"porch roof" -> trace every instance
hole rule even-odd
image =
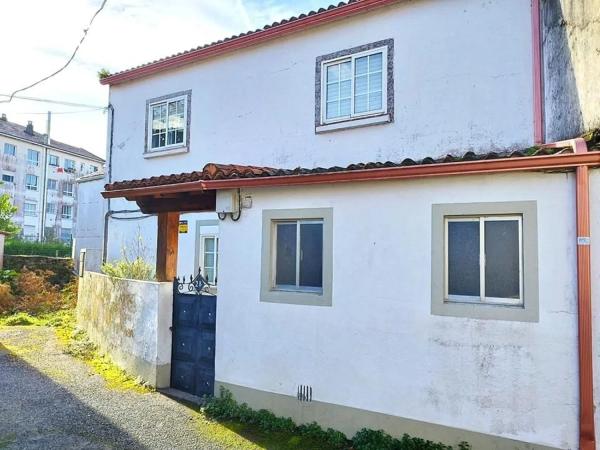
[[[519,151],[478,154],[470,151],[460,156],[449,155],[436,159],[428,157],[417,161],[407,158],[400,162],[374,162],[328,167],[286,169],[257,166],[209,163],[200,171],[120,181],[105,185],[104,198],[122,197],[136,202],[144,212],[191,211],[214,211],[216,198],[215,190],[260,187],[366,181],[474,174],[497,172],[542,170],[551,171],[571,170],[575,165],[600,166],[600,129],[583,136],[588,144],[589,153],[574,153],[572,147],[534,147]]]

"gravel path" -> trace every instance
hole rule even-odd
[[[238,447],[238,445],[217,444],[203,431],[199,415],[191,409],[158,393],[141,393],[108,389],[100,376],[95,374],[82,362],[63,353],[52,329],[41,327],[0,327],[0,449],[103,449],[110,448],[143,449],[216,449]],[[206,425],[209,429],[219,425]]]

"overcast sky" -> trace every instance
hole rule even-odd
[[[88,104],[100,107],[106,106],[108,99],[108,88],[98,83],[97,72],[102,68],[115,72],[234,34],[258,28],[268,23],[330,4],[325,0],[108,0],[106,7],[98,16],[76,58],[67,69],[52,79],[18,95]],[[2,5],[2,24],[1,37],[3,58],[0,67],[0,94],[8,94],[53,72],[66,62],[101,0],[3,0]],[[32,119],[36,131],[46,132],[46,111],[53,111],[51,132],[52,138],[83,147],[100,156],[105,157],[106,114],[102,110],[54,105],[15,99],[10,103],[0,103],[0,113],[6,113],[10,121],[25,124]]]

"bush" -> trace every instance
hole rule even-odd
[[[19,326],[34,325],[38,324],[38,320],[26,313],[20,313],[13,315],[3,319],[2,324],[8,326]]]
[[[5,255],[33,255],[59,257],[71,257],[71,245],[59,241],[47,242],[43,242],[29,241],[15,238],[6,240],[5,245]]]
[[[154,280],[155,278],[154,267],[139,257],[131,261],[123,259],[113,263],[104,263],[101,268],[102,273],[114,278],[120,278],[138,280]]]
[[[329,448],[336,449],[351,448],[355,450],[453,450],[451,446],[405,435],[401,439],[397,439],[380,430],[363,429],[356,433],[350,442],[344,434],[331,428],[324,430],[315,422],[298,426],[289,418],[276,417],[272,412],[265,410],[254,411],[245,404],[238,405],[231,392],[221,386],[219,397],[209,399],[204,409],[205,414],[213,420],[228,421],[235,421],[256,426],[262,432],[289,432],[297,434],[322,442]],[[458,447],[459,450],[470,450],[470,445],[465,442],[461,442]]]

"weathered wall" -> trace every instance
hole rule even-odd
[[[577,448],[578,424],[577,310],[574,175],[531,173],[274,189],[243,190],[253,197],[253,208],[244,211],[239,222],[223,221],[220,225],[221,242],[219,298],[217,319],[216,381],[294,397],[298,384],[313,385],[313,399],[324,404],[337,405],[557,448]],[[532,323],[436,316],[431,314],[431,239],[432,203],[536,201],[538,218],[539,300],[539,322]],[[315,307],[260,302],[262,209],[333,207],[333,307]],[[600,173],[592,171],[592,236],[600,236],[600,215],[594,206],[600,204]],[[594,243],[593,276],[595,315],[600,312],[600,246]],[[389,431],[398,434],[404,429],[389,427]],[[600,383],[600,370],[596,370],[596,384]]]
[[[94,343],[104,352],[111,356],[115,363],[131,374],[139,377],[152,386],[168,388],[170,380],[171,346],[172,302],[172,284],[110,278],[108,276],[92,272],[86,272],[80,281],[78,294],[77,315],[78,325],[85,329]]]
[[[543,0],[544,45],[546,108],[546,133],[548,141],[570,138],[589,130],[600,127],[600,84],[597,77],[600,72],[600,0]]]
[[[78,217],[74,233],[74,256],[76,268],[78,266],[81,249],[86,249],[86,254],[85,261],[87,270],[98,272],[102,263],[104,223],[104,218],[106,210],[106,201],[101,197],[101,192],[104,188],[105,181],[103,176],[99,175],[95,177],[84,179],[79,179],[77,183],[78,187],[77,217]]]

